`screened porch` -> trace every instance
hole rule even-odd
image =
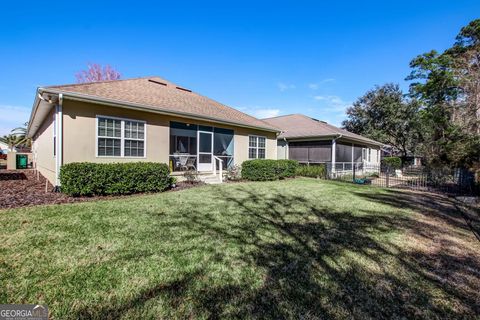
[[[172,172],[192,171],[207,172],[211,172],[222,166],[222,169],[227,169],[233,166],[234,144],[234,131],[229,129],[178,122],[170,122],[170,138],[169,165]]]
[[[314,141],[289,141],[288,148],[289,159],[297,160],[300,164],[307,165],[315,165],[326,164],[327,171],[338,175],[351,173],[354,169],[359,170],[371,170],[372,166],[380,162],[380,153],[376,150],[364,145],[357,144],[344,141],[330,140],[318,140]]]

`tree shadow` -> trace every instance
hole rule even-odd
[[[477,256],[473,257],[457,256],[454,251],[442,251],[440,247],[433,251],[415,250],[391,240],[397,233],[410,232],[430,241],[438,233],[445,232],[445,226],[432,225],[429,221],[419,221],[411,216],[385,212],[365,211],[336,211],[303,196],[288,194],[279,189],[272,189],[261,195],[247,185],[234,188],[216,188],[213,192],[217,197],[213,200],[226,204],[220,217],[192,207],[179,207],[176,220],[166,224],[165,228],[186,227],[191,233],[214,239],[218,242],[238,249],[235,256],[227,255],[219,249],[210,252],[201,244],[189,246],[190,252],[201,251],[209,252],[209,261],[223,264],[241,263],[254,269],[263,278],[258,285],[244,281],[229,281],[213,284],[208,281],[208,270],[206,266],[195,274],[189,274],[177,282],[155,286],[143,292],[118,308],[106,308],[92,312],[83,310],[78,316],[105,318],[126,313],[132,309],[142,307],[146,301],[160,296],[168,298],[174,308],[183,303],[191,304],[189,317],[204,316],[211,319],[228,318],[272,319],[383,318],[443,318],[476,316],[479,312],[479,276],[480,264]],[[448,227],[465,228],[458,217],[443,210],[444,199],[418,197],[411,202],[405,194],[356,192],[354,196],[398,208],[425,209],[422,214],[439,219]],[[455,245],[452,241],[443,245]]]

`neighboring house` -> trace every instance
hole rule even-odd
[[[374,168],[380,164],[380,149],[383,144],[379,142],[361,136],[336,127],[325,122],[300,114],[288,115],[264,119],[264,121],[278,128],[282,131],[278,138],[278,144],[277,155],[278,159],[293,159],[305,164],[316,164],[325,163],[330,170],[335,172],[352,170],[353,165],[363,168],[367,166]]]
[[[422,166],[422,157],[408,150],[406,155],[397,148],[393,146],[389,145],[384,145],[381,150],[381,157],[382,159],[386,157],[391,157],[393,156],[402,158],[402,162],[404,166]]]
[[[145,161],[167,163],[174,173],[184,170],[194,169],[206,173],[213,173],[221,163],[223,168],[239,164],[248,159],[259,158],[277,159],[277,136],[280,130],[270,124],[212,100],[158,77],[148,77],[113,81],[43,87],[38,88],[36,94],[28,129],[28,135],[33,141],[32,149],[35,167],[53,184],[59,186],[59,168],[64,164],[75,162],[116,162]]]
[[[7,154],[9,149],[9,146],[6,144],[2,142],[0,142],[0,154]]]

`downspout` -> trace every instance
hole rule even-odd
[[[289,159],[288,142],[286,138],[284,137],[283,139],[285,143],[284,154],[284,159]]]
[[[63,162],[63,95],[61,92],[59,95],[58,103],[56,106],[56,156],[55,185],[55,191],[59,191],[60,184],[60,169]]]

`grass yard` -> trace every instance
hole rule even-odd
[[[450,318],[454,317],[475,318],[480,312],[480,245],[453,204],[445,196],[404,192],[303,178],[277,182],[243,183],[199,187],[183,191],[113,200],[25,208],[0,211],[0,303],[46,303],[55,319],[93,318],[97,319],[182,318],[304,318]]]

